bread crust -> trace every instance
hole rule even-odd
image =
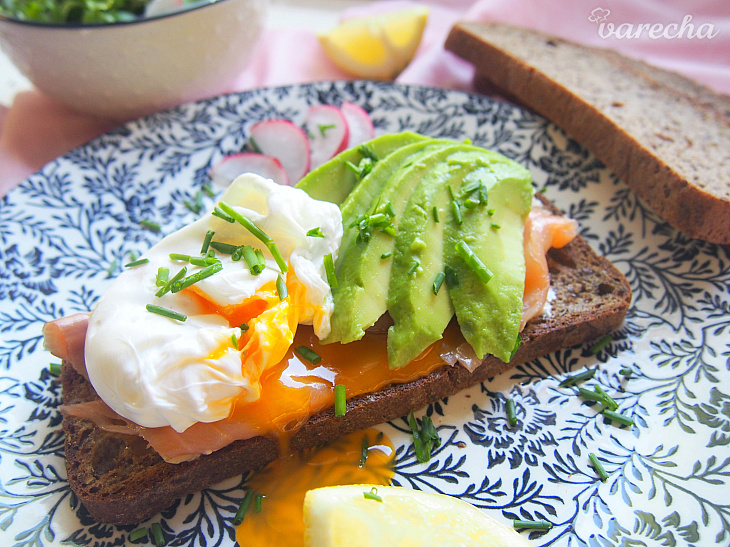
[[[625,277],[607,260],[595,254],[585,240],[578,237],[564,248],[550,250],[548,258],[555,299],[551,301],[552,315],[538,317],[528,323],[522,334],[522,344],[510,364],[489,355],[473,373],[460,365],[443,367],[423,378],[403,384],[393,384],[373,393],[353,398],[347,402],[347,411],[344,417],[335,417],[332,407],[314,416],[290,438],[291,450],[310,448],[352,432],[395,419],[433,403],[517,365],[554,351],[595,339],[617,328],[623,320],[631,300],[631,289]],[[260,437],[235,442],[213,453],[190,462],[168,464],[139,437],[105,432],[89,421],[74,416],[64,416],[66,464],[69,484],[94,520],[116,524],[134,524],[152,517],[188,494],[199,491],[224,479],[261,468],[279,456],[277,441]],[[65,361],[62,372],[63,403],[67,405],[98,399],[90,383]]]
[[[497,91],[554,122],[593,153],[640,196],[660,217],[689,236],[720,244],[730,244],[730,181],[727,177],[727,161],[730,148],[730,99],[682,76],[621,55],[614,51],[584,46],[531,30],[494,23],[462,22],[453,27],[446,41],[446,48],[475,65],[477,89],[488,92]]]

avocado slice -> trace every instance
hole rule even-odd
[[[358,183],[358,177],[347,164],[348,161],[357,166],[364,157],[362,148],[358,146],[347,150],[339,154],[329,161],[311,171],[297,183],[296,187],[302,189],[313,198],[334,203],[340,205]],[[402,132],[394,134],[387,134],[368,141],[364,145],[378,160],[382,160],[395,150],[413,142],[432,140],[422,135],[411,132]]]
[[[363,204],[369,203],[365,211],[371,214],[379,213],[381,207],[389,206],[395,216],[390,220],[397,234],[401,215],[413,190],[424,176],[450,154],[457,150],[460,145],[452,141],[435,141],[431,139],[425,143],[415,143],[378,162],[372,172],[362,180],[353,193],[342,205],[344,232],[336,267],[338,286],[333,292],[334,310],[331,320],[331,333],[323,343],[341,342],[348,343],[362,338],[366,329],[373,325],[386,311],[391,262],[388,256],[394,251],[395,238],[376,229],[371,229],[369,239],[358,238],[359,230],[352,226],[352,219],[358,220],[356,211],[363,211]]]
[[[443,246],[444,228],[451,214],[451,196],[448,188],[460,188],[463,180],[477,176],[491,176],[488,172],[478,173],[491,158],[484,156],[485,150],[477,147],[460,147],[460,150],[435,167],[418,185],[411,196],[401,219],[395,244],[388,296],[388,311],[395,323],[389,329],[387,342],[389,366],[394,369],[404,366],[417,357],[433,343],[440,339],[455,312],[443,278],[438,287],[433,286],[438,276],[444,272],[444,259]]]
[[[523,240],[524,223],[530,210],[534,193],[529,172],[514,161],[495,153],[485,150],[476,164],[471,156],[455,154],[448,159],[451,163],[474,164],[475,170],[461,182],[458,188],[452,187],[457,201],[465,205],[466,200],[465,191],[477,182],[485,184],[488,203],[471,208],[461,206],[462,222],[458,222],[456,214],[450,214],[444,230],[444,264],[453,271],[456,282],[448,285],[448,292],[462,333],[479,358],[491,353],[506,362],[510,361],[518,336],[522,312],[525,272]],[[463,241],[494,275],[486,284],[467,263],[457,250],[457,245]]]

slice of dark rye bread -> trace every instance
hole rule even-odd
[[[730,96],[719,94],[685,77],[624,56],[614,51],[584,46],[532,30],[494,23],[461,22],[453,27],[445,43],[446,48],[473,64],[476,70],[475,84],[480,91],[501,93],[508,98],[533,110],[555,123],[592,152],[652,207],[664,220],[690,236],[721,244],[730,244]]]
[[[490,356],[472,373],[460,365],[444,367],[423,378],[403,384],[393,384],[373,393],[349,399],[345,417],[335,417],[332,408],[314,416],[291,437],[291,450],[309,448],[353,432],[401,417],[519,364],[549,353],[598,338],[615,329],[621,324],[631,301],[631,289],[626,279],[608,260],[597,255],[580,236],[562,249],[553,249],[547,254],[554,297],[550,305],[551,313],[531,320],[521,334],[522,344],[510,364]],[[153,516],[187,494],[201,490],[226,478],[261,468],[279,456],[277,441],[260,437],[235,442],[211,454],[190,462],[175,464],[166,463],[141,437],[105,432],[89,421],[76,417],[63,416],[68,483],[94,519],[115,524],[135,524]],[[98,399],[97,395],[90,383],[68,363],[63,362],[61,378],[64,404],[68,405]],[[557,209],[545,202],[557,214]]]

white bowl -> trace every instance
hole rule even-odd
[[[189,101],[229,91],[233,83],[248,63],[264,22],[267,0],[219,0],[179,12],[131,22],[93,25],[62,25],[25,22],[0,17],[0,46],[21,72],[40,90],[61,103],[81,112],[119,120],[126,120]]]

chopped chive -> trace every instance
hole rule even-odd
[[[156,275],[156,279],[155,284],[159,287],[163,287],[167,284],[169,275],[169,269],[165,267],[159,267]]]
[[[240,248],[235,245],[228,244],[216,241],[211,241],[209,245],[213,249],[222,253],[231,255],[235,253],[235,251]]]
[[[270,241],[265,244],[271,253],[277,264],[281,272],[284,273],[288,272],[288,266],[286,262],[280,252],[274,241]]]
[[[339,384],[334,387],[335,404],[334,409],[335,416],[340,417],[345,416],[346,412],[346,389],[343,384]]]
[[[216,258],[200,257],[190,257],[188,261],[192,265],[203,267],[209,266],[219,262]]]
[[[62,367],[61,364],[57,363],[50,363],[49,366],[49,371],[51,375],[56,376],[60,376]]]
[[[231,339],[232,345],[234,349],[238,350],[238,340],[234,332],[231,335]]]
[[[139,257],[138,253],[133,250],[132,250],[128,252],[131,261],[133,261],[137,260]]]
[[[382,503],[382,497],[377,494],[377,489],[376,487],[372,487],[370,491],[363,492],[364,498],[371,500],[377,501]]]
[[[569,387],[574,385],[580,382],[593,378],[597,372],[597,368],[593,368],[572,376],[570,376],[563,380],[559,385],[559,387]]]
[[[454,215],[455,221],[456,219],[457,224],[461,225],[463,222],[463,218],[460,207],[459,203],[455,200],[451,200],[451,208]]]
[[[456,244],[455,248],[458,254],[483,283],[488,283],[494,275],[479,258],[473,251],[465,241],[461,240]]]
[[[358,165],[346,160],[345,164],[356,176],[358,180],[362,180],[366,176],[372,171],[373,163],[372,159],[366,158],[362,158]]]
[[[516,408],[514,400],[510,398],[506,402],[506,411],[508,423],[510,427],[514,427],[518,423],[516,412]]]
[[[480,204],[484,206],[488,204],[488,198],[486,186],[483,183],[479,188],[478,190],[479,194],[479,198]]]
[[[125,264],[125,268],[129,268],[149,263],[149,259],[145,258],[142,258],[129,263]]]
[[[155,546],[158,547],[162,547],[166,544],[162,530],[158,523],[152,523],[150,530],[150,535]]]
[[[432,288],[434,293],[432,294],[437,295],[447,275],[443,272],[439,272],[436,276],[434,280]]]
[[[253,490],[248,490],[241,503],[235,515],[233,520],[233,524],[237,526],[243,522],[245,515],[255,494]]]
[[[110,264],[107,270],[107,277],[111,277],[115,270],[116,270],[117,264],[117,260],[113,259]]]
[[[286,284],[283,278],[278,274],[276,284],[276,288],[280,302],[288,297],[288,292]]]
[[[599,477],[602,482],[605,482],[609,477],[608,473],[607,473],[595,454],[590,452],[589,458],[592,465]]]
[[[358,145],[358,150],[362,156],[370,159],[374,162],[377,162],[379,158],[377,156],[371,148],[365,144]]]
[[[630,417],[620,413],[613,411],[609,409],[606,409],[601,413],[610,420],[617,422],[623,425],[630,426],[634,426],[634,420]]]
[[[263,495],[257,493],[255,497],[254,504],[254,511],[255,513],[259,513],[261,511],[262,507]]]
[[[544,194],[547,192],[547,187],[544,187],[539,190],[539,193]]]
[[[222,263],[218,262],[208,266],[197,272],[189,276],[179,280],[172,284],[171,292],[176,293],[200,281],[209,277],[222,270]]]
[[[242,332],[246,332],[249,328],[249,327],[248,323],[245,322],[240,325],[239,326]]]
[[[153,523],[150,528],[151,532],[151,536],[153,537],[155,545],[158,547],[162,547],[165,545],[165,541],[161,526],[157,523]]]
[[[493,216],[495,212],[495,209],[489,209],[488,208],[487,213],[489,216]]]
[[[186,254],[174,253],[170,253],[169,256],[170,260],[177,261],[182,261],[189,262],[191,256]]]
[[[600,394],[604,399],[604,403],[606,407],[610,410],[617,410],[619,405],[600,385],[594,385],[594,391]]]
[[[408,275],[410,275],[416,272],[416,271],[420,265],[420,261],[416,259],[414,259],[411,264],[407,272]]]
[[[201,249],[201,254],[204,254],[208,253],[209,247],[215,232],[209,229],[206,233]]]
[[[581,387],[578,387],[579,391],[579,394],[582,398],[597,402],[604,404],[606,402],[603,396],[598,392]]]
[[[425,463],[430,461],[431,451],[434,444],[438,447],[441,443],[438,433],[432,421],[428,416],[423,416],[420,423],[414,416],[412,411],[408,418],[408,423],[412,433],[414,448],[416,459],[419,463]]]
[[[159,233],[161,230],[161,228],[159,224],[155,222],[146,219],[142,219],[139,223],[141,227],[147,230],[155,233]]]
[[[313,364],[318,364],[321,360],[321,356],[306,346],[300,345],[295,350],[301,357]]]
[[[325,137],[327,131],[336,127],[336,125],[334,124],[318,124],[318,128],[320,133],[322,137]]]
[[[493,223],[491,224],[491,228],[497,230],[501,229],[501,226],[499,224]]]
[[[627,367],[619,370],[619,374],[625,377],[625,378],[629,378],[633,375],[633,370]]]
[[[140,528],[130,533],[129,538],[130,541],[135,542],[147,537],[147,529],[143,528]]]
[[[220,207],[216,206],[211,214],[229,223],[234,223],[235,221],[233,218],[224,211]]]
[[[155,296],[160,297],[170,291],[175,284],[179,281],[183,279],[187,272],[187,268],[183,267],[178,273],[163,286],[161,288],[156,294]]]
[[[207,196],[211,197],[215,197],[215,193],[208,183],[202,186],[202,190]]]
[[[369,443],[367,437],[363,436],[362,440],[361,449],[361,456],[359,466],[361,469],[365,466],[367,459],[369,451]]]
[[[203,195],[201,191],[197,191],[195,195],[195,201],[193,202],[186,200],[184,202],[185,207],[189,209],[192,212],[196,214],[200,213],[203,207],[202,200],[202,195]]]
[[[247,265],[251,274],[254,275],[258,275],[264,270],[265,266],[265,262],[260,262],[258,256],[253,248],[249,246],[244,246],[242,249],[243,258]]]
[[[267,244],[273,240],[270,237],[254,223],[246,217],[235,210],[225,202],[222,201],[218,203],[221,210],[249,231],[255,237],[264,243]]]
[[[474,209],[481,203],[477,200],[474,200],[470,198],[467,198],[464,202],[464,206],[468,209]]]
[[[526,520],[516,519],[512,522],[515,529],[532,529],[549,530],[552,528],[552,524],[545,520]]]
[[[598,342],[591,346],[589,350],[592,355],[596,355],[609,344],[610,344],[612,340],[611,336],[607,334],[601,338]]]
[[[329,253],[324,255],[324,264],[326,276],[329,286],[333,289],[338,287],[338,283],[335,270],[334,261],[332,255]]]
[[[251,135],[248,140],[251,147],[254,152],[258,153],[262,153],[261,149],[255,140]]]
[[[391,218],[395,218],[396,214],[395,210],[391,202],[389,202],[381,209]]]
[[[147,304],[146,307],[147,311],[163,316],[183,322],[187,319],[186,315],[157,305]]]
[[[473,179],[469,181],[461,188],[461,196],[466,197],[475,191],[479,189],[482,184],[481,180],[475,178],[471,178]]]
[[[325,236],[322,231],[320,226],[309,230],[306,234],[307,236],[324,238]]]
[[[381,259],[386,259],[392,256],[393,253],[389,251],[381,254]]]
[[[432,211],[433,219],[435,223],[439,223],[440,222],[439,217],[438,210],[437,206],[433,206]]]

